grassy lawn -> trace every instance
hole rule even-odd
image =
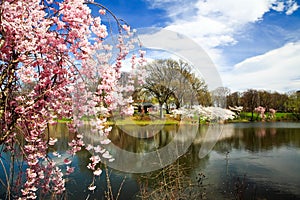
[[[153,124],[154,125],[162,124],[166,125],[170,125],[179,124],[179,121],[171,118],[159,119],[154,120],[144,119],[137,119],[134,117],[128,117],[124,119],[119,119],[115,121],[116,120],[108,120],[107,123],[109,125],[140,125],[140,126]],[[70,119],[60,119],[55,121],[62,123],[67,123],[73,121]]]
[[[157,125],[161,124],[166,125],[172,125],[182,123],[180,124],[185,123],[190,124],[197,121],[198,122],[197,120],[185,121],[179,121],[168,116],[167,116],[163,119],[155,119],[155,120],[148,117],[143,118],[133,117],[127,117],[124,119],[112,120],[108,120],[107,124],[110,125],[137,125],[141,126],[148,125]],[[268,118],[268,114],[266,114],[266,121],[293,121],[297,120],[293,114],[291,113],[276,113],[274,119],[270,119]],[[231,120],[226,121],[232,123],[243,122],[249,122],[251,118],[251,112],[241,112],[240,116],[238,118]],[[256,121],[260,121],[262,120],[258,114],[257,113],[253,113],[253,120]],[[60,119],[55,121],[62,123],[67,123],[73,121],[70,119]],[[200,122],[202,124],[206,124],[205,120]]]
[[[277,121],[288,120],[295,120],[295,116],[291,113],[277,113],[275,114],[276,118]]]
[[[275,118],[273,119],[269,119],[272,121],[291,121],[296,120],[293,114],[291,113],[275,113]],[[232,120],[232,122],[237,121],[246,121],[251,119],[251,112],[241,112],[240,117],[238,119]],[[260,114],[254,113],[253,114],[253,120],[261,121],[262,120],[259,115]],[[269,116],[267,112],[266,116],[266,120],[268,120]]]

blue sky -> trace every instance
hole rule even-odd
[[[128,22],[133,28],[158,27],[177,32],[185,35],[194,41],[206,51],[212,60],[220,74],[224,86],[228,87],[233,91],[243,91],[250,88],[284,92],[300,89],[300,2],[295,0],[178,0],[94,0],[106,6],[118,16]]]

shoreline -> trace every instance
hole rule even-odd
[[[201,121],[200,123],[196,120],[190,120],[192,121],[186,120],[179,120],[167,118],[166,119],[154,120],[138,120],[128,119],[113,121],[108,121],[104,124],[111,125],[136,125],[140,126],[153,125],[177,125],[188,124],[190,125],[199,123],[201,125],[208,125],[210,122]],[[300,122],[299,120],[295,120],[290,119],[284,120],[279,119],[275,120],[253,120],[253,121],[246,119],[235,119],[231,120],[226,120],[221,122],[219,122],[224,124],[237,123],[255,123],[264,122],[268,123],[270,122],[274,123],[279,122]],[[62,119],[58,120],[54,120],[60,123],[69,123],[73,120],[69,119]]]

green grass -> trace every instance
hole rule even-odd
[[[179,121],[175,119],[168,117],[164,119],[159,119],[153,120],[145,118],[146,119],[139,119],[136,117],[128,117],[126,118],[121,120],[111,121],[108,120],[107,124],[110,125],[137,125],[141,126],[148,125],[157,125],[161,124],[166,125],[173,125],[181,123],[185,123],[190,124],[197,121],[198,124],[198,120],[184,121]],[[275,113],[275,118],[273,119],[268,119],[268,114],[266,114],[266,120],[269,121],[293,121],[297,120],[295,116],[291,113]],[[251,112],[241,112],[240,117],[237,118],[232,120],[227,120],[227,122],[232,123],[249,122],[251,118]],[[55,121],[62,123],[67,123],[73,121],[70,119],[60,119]],[[253,113],[253,120],[256,121],[260,121],[262,120],[258,115],[257,113]],[[201,123],[199,124],[206,124],[207,122],[203,120],[199,122]]]
[[[275,118],[271,119],[270,120],[269,115],[270,114],[266,113],[266,120],[277,121],[292,121],[296,120],[295,116],[291,113],[275,113]],[[234,120],[232,120],[233,122],[242,120],[240,121],[250,120],[252,115],[251,112],[241,112],[240,117]],[[261,121],[262,120],[258,113],[253,113],[253,120]]]
[[[295,116],[291,113],[277,113],[276,112],[275,117],[277,121],[288,120],[296,120]]]
[[[110,125],[140,125],[140,126],[153,124],[154,125],[162,124],[167,125],[174,125],[180,123],[177,120],[168,118],[164,119],[152,120],[138,120],[133,118],[129,118],[129,117],[122,120],[112,121],[110,121],[108,119],[107,124]],[[72,119],[56,119],[54,120],[60,123],[67,123],[72,121]]]

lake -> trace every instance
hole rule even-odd
[[[69,176],[66,182],[68,199],[105,199],[106,192],[111,188],[115,200],[118,195],[118,199],[300,199],[300,123],[284,122],[258,122],[256,123],[235,123],[222,125],[219,129],[221,134],[211,140],[204,140],[205,134],[209,132],[209,126],[203,125],[199,126],[191,125],[167,125],[163,127],[146,127],[125,125],[125,126],[114,126],[109,136],[115,148],[107,148],[116,159],[113,163],[119,163],[118,170],[112,169],[113,164],[109,164],[106,175],[104,166],[102,166],[103,172],[95,181],[97,187],[93,193],[87,189],[92,179],[92,173],[86,167],[89,162],[90,152],[86,150],[79,152],[74,158],[73,164],[76,168],[74,173]],[[63,159],[66,157],[67,143],[70,139],[68,135],[68,130],[64,124],[59,124],[51,129],[51,135],[59,138],[54,150],[58,151],[63,156],[56,161],[63,163]],[[160,162],[165,167],[161,169],[156,169],[155,161],[145,156],[149,153],[154,153],[176,140],[176,153],[173,149],[166,151],[167,156],[159,155]],[[115,147],[134,153],[139,153],[139,160],[135,162],[125,156],[118,153]],[[97,144],[97,138],[92,135],[87,135],[88,142]],[[207,146],[207,153],[199,159],[199,150]],[[107,187],[107,175],[111,187]],[[155,168],[153,172],[140,173],[144,171],[150,171]],[[177,160],[173,163],[173,154]],[[0,177],[3,180],[3,173]]]

